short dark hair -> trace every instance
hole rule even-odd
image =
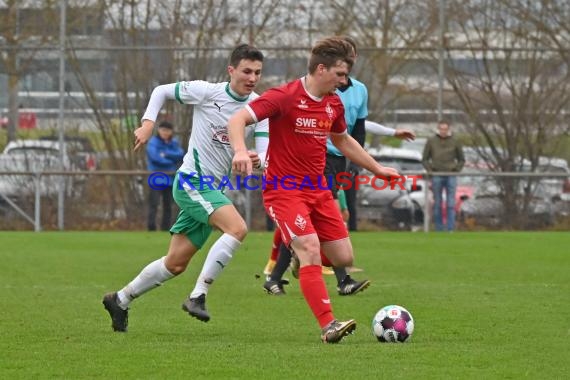
[[[159,123],[158,128],[164,128],[173,130],[173,124],[171,122],[164,120]]]
[[[330,37],[319,41],[314,45],[311,51],[311,55],[309,59],[308,70],[311,74],[315,72],[319,64],[323,64],[328,69],[336,65],[339,60],[347,63],[350,69],[354,63],[353,48],[343,37]]]
[[[449,125],[447,126],[451,127],[451,125],[447,120],[443,119],[442,119],[440,120],[439,120],[437,124],[438,126],[442,124]]]
[[[264,57],[261,51],[254,47],[250,45],[246,44],[240,44],[233,50],[230,56],[229,65],[236,67],[239,65],[240,61],[244,59],[254,61],[259,61],[263,62]]]

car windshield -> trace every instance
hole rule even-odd
[[[487,177],[478,175],[484,173],[484,171],[467,168],[462,171],[461,175],[462,174],[466,174],[458,176],[457,183],[460,186],[477,187],[483,182],[492,180]],[[467,175],[472,174],[474,175]]]
[[[495,180],[490,179],[486,179],[478,186],[475,192],[475,197],[494,197],[499,195],[503,192],[500,186]],[[544,198],[546,194],[545,189],[541,184],[535,184],[537,183],[531,185],[531,193],[534,198]],[[517,187],[516,194],[520,196],[525,194],[525,191],[528,185],[525,181],[518,181]]]
[[[66,137],[64,140],[68,150],[72,149],[76,151],[94,152],[91,142],[87,138],[77,137]],[[58,136],[44,136],[39,138],[40,140],[49,141],[53,141],[58,142]]]
[[[426,143],[427,139],[417,138],[416,140],[410,141],[403,141],[401,145],[401,148],[406,149],[417,151],[421,153],[423,150]]]
[[[558,166],[550,165],[540,165],[537,167],[537,171],[541,173],[551,173],[562,174],[566,174],[569,172],[566,168]]]
[[[402,171],[419,172],[423,172],[424,170],[422,162],[414,159],[402,158],[387,156],[376,156],[375,159],[381,164],[387,166],[393,166],[391,167],[398,166]]]
[[[481,181],[481,177],[469,176],[459,176],[457,182],[458,185],[463,186],[468,186],[470,187],[475,186]]]
[[[37,156],[44,155],[57,155],[59,154],[59,150],[51,148],[33,147],[18,147],[16,148],[11,149],[6,153],[10,154],[14,154],[33,155]]]

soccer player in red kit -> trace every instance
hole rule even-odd
[[[376,175],[388,177],[399,175],[395,169],[381,166],[347,133],[343,106],[340,99],[334,92],[337,87],[346,85],[353,59],[352,46],[342,38],[330,37],[316,43],[311,50],[307,76],[269,90],[232,116],[228,123],[230,142],[234,150],[233,167],[234,172],[250,174],[252,170],[244,139],[244,128],[251,123],[268,118],[271,137],[267,153],[263,195],[264,206],[281,231],[284,243],[292,249],[300,261],[299,279],[302,292],[321,328],[321,340],[326,343],[337,343],[356,329],[355,320],[339,321],[334,317],[329,296],[322,277],[320,251],[321,247],[326,257],[336,266],[351,266],[353,259],[352,245],[339,210],[323,176],[325,163],[326,141],[329,134],[336,147],[354,163],[369,170]]]

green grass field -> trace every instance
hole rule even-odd
[[[313,379],[403,379],[561,379],[570,377],[570,233],[456,233],[452,234],[358,233],[353,235],[357,266],[366,269],[357,278],[367,277],[374,283],[364,292],[352,297],[338,297],[332,276],[326,278],[337,318],[355,318],[359,324],[356,333],[337,345],[320,344],[318,327],[304,301],[296,281],[292,281],[286,297],[271,297],[262,292],[262,279],[256,278],[266,261],[272,235],[252,232],[227,269],[209,292],[208,306],[213,318],[207,325],[189,317],[179,308],[195,280],[205,256],[204,251],[195,258],[187,272],[132,303],[128,334],[114,334],[100,300],[105,292],[123,287],[147,263],[164,254],[169,240],[167,233],[0,233],[1,322],[0,379],[31,378],[122,378]],[[410,343],[403,344],[379,344],[371,334],[370,321],[379,307],[395,303],[410,309],[417,327]]]

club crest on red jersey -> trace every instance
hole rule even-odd
[[[329,102],[327,102],[325,109],[326,112],[329,119],[332,120],[334,119],[334,111]]]

